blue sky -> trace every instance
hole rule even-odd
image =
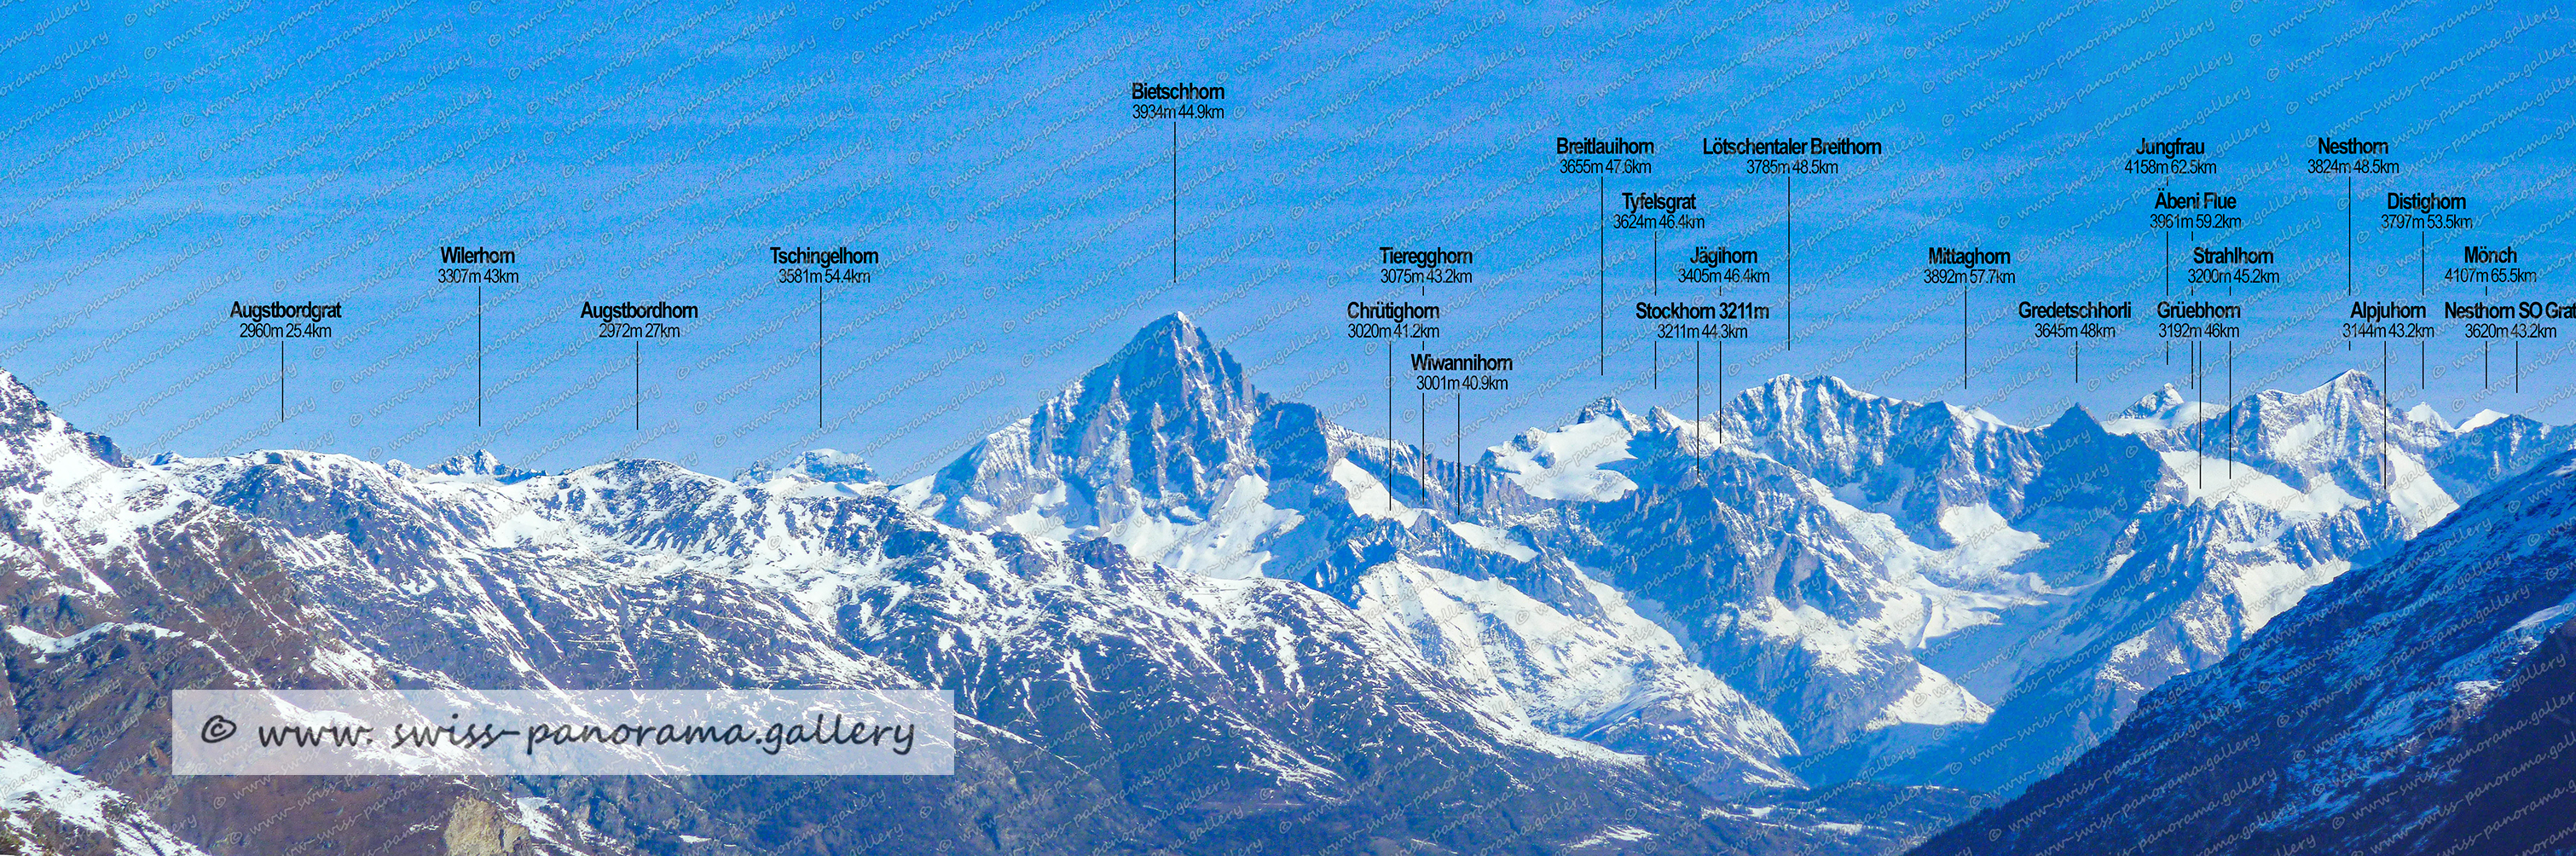
[[[2144,315],[2164,292],[2164,231],[2148,227],[2157,188],[2236,195],[2241,226],[2173,235],[2176,243],[2272,249],[2282,280],[2246,301],[2235,389],[2307,388],[2353,366],[2381,374],[2381,342],[2344,343],[2347,180],[2354,199],[2351,276],[2360,297],[2412,298],[2423,245],[2437,338],[2388,348],[2393,397],[2460,419],[2485,407],[2571,422],[2564,338],[2524,341],[2520,392],[2510,388],[2508,342],[2481,349],[2439,307],[2481,289],[2439,281],[2464,245],[2513,246],[2540,283],[2496,288],[2502,300],[2569,299],[2573,26],[2545,4],[2380,3],[1763,5],[878,3],[844,8],[737,2],[110,4],[20,0],[0,6],[0,182],[0,362],[76,421],[140,453],[216,454],[288,446],[423,462],[482,447],[518,464],[558,470],[625,455],[666,458],[718,474],[815,446],[862,452],[893,478],[933,469],[1108,356],[1142,323],[1187,310],[1273,393],[1310,402],[1364,431],[1385,431],[1385,344],[1348,339],[1347,301],[1397,297],[1442,305],[1440,352],[1512,355],[1511,389],[1453,395],[1428,414],[1473,449],[1570,416],[1593,397],[1690,409],[1691,343],[1652,341],[1623,308],[1656,287],[1665,299],[1715,302],[1713,286],[1679,283],[1672,269],[1692,245],[1758,249],[1772,282],[1727,290],[1775,313],[1702,368],[1709,401],[1771,374],[1836,374],[1879,394],[1976,404],[2008,420],[2043,423],[2073,403],[2104,413],[2189,374],[2187,351],[2171,360],[2150,316],[2074,353],[2007,312],[2019,301],[2133,300]],[[1885,150],[1788,183],[1700,149],[1704,136],[1879,140]],[[779,281],[770,246],[876,250],[871,282],[828,284],[822,299],[823,393],[818,427],[815,287]],[[289,340],[281,422],[278,341],[241,338],[233,302],[342,303],[331,338]],[[1969,288],[1964,389],[1959,288],[1924,282],[1925,247],[2012,249],[2016,282]],[[1423,286],[1404,296],[1380,281],[1379,246],[1473,250],[1473,283]],[[481,424],[477,426],[475,285],[437,282],[440,245],[515,250],[520,282],[482,285]],[[600,340],[582,302],[696,304],[678,339]],[[1652,173],[1600,177],[1562,173],[1557,136],[1653,140]],[[1644,192],[1697,197],[1699,230],[1598,230],[1600,207]],[[1223,85],[1223,119],[1134,119],[1131,83]],[[2447,232],[2381,227],[2387,191],[2466,196],[2475,227]],[[2120,171],[2142,138],[2204,142],[2218,173],[2163,178]],[[2398,174],[2311,174],[2318,136],[2388,141]],[[1795,251],[1797,345],[1783,348],[1785,258]],[[2210,345],[2206,399],[2224,398],[2223,346]],[[1410,391],[1397,395],[1398,436],[1421,433]],[[1795,247],[1783,248],[1783,196],[1795,198]]]

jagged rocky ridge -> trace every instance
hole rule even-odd
[[[102,439],[74,431],[9,381],[6,481],[13,741],[78,779],[133,800],[126,814],[216,853],[275,852],[303,834],[242,808],[326,799],[344,813],[406,807],[364,833],[402,848],[463,828],[509,852],[877,850],[1282,852],[1391,848],[1666,852],[1881,852],[1909,844],[2050,772],[2109,733],[2156,684],[2217,662],[2317,584],[2390,551],[2471,495],[2569,443],[2568,433],[2512,416],[2449,427],[2427,411],[2391,414],[2357,373],[2303,394],[2266,393],[2220,408],[2167,389],[2103,423],[2078,410],[2033,430],[1966,409],[1869,396],[1832,379],[1773,379],[1698,422],[1605,401],[1463,464],[1340,427],[1303,404],[1270,399],[1185,317],[1151,324],[1108,364],[927,479],[888,487],[852,457],[820,452],[728,481],[645,460],[542,475],[471,455],[425,469],[302,452],[128,462]],[[958,689],[966,746],[952,780],[170,781],[153,773],[167,690],[179,686],[386,686],[940,686]],[[94,686],[122,687],[126,703],[105,714]]]
[[[2576,724],[2576,596],[2576,455],[2563,454],[2483,495],[2382,563],[2346,574],[2313,592],[2222,662],[2158,687],[2109,740],[2013,801],[1938,837],[1918,851],[1924,854],[2146,852],[2230,854],[2323,853],[2564,853],[2571,848],[2565,801],[2576,767],[2567,750]]]

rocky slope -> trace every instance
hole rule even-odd
[[[2563,802],[2576,770],[2567,753],[2576,687],[2576,573],[2576,455],[2562,455],[2482,496],[2384,562],[2346,574],[2311,594],[2222,662],[2158,688],[2108,741],[2015,800],[1925,844],[1920,853],[2188,852],[2491,853],[2565,852],[2572,845]]]

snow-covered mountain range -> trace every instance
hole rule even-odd
[[[2076,409],[2039,428],[2010,425],[1978,410],[1869,395],[1832,378],[1773,378],[1697,421],[1605,400],[1462,463],[1336,424],[1308,405],[1270,398],[1186,316],[1152,323],[1108,362],[928,478],[887,485],[852,457],[823,451],[728,480],[638,459],[547,475],[471,455],[426,468],[299,451],[138,462],[62,421],[15,380],[0,381],[0,604],[9,608],[10,748],[12,827],[27,836],[122,842],[125,852],[277,853],[352,815],[351,844],[468,852],[1214,852],[1416,851],[1877,853],[1908,845],[2053,773],[2107,737],[2161,684],[2219,663],[2322,585],[2398,552],[2470,500],[2576,443],[2576,432],[2488,413],[2455,427],[2425,408],[2395,411],[2358,372],[2311,390],[2203,404],[2169,386],[2107,420]],[[947,687],[958,692],[958,774],[937,781],[870,779],[273,780],[168,777],[168,691],[231,686],[688,687]]]
[[[1124,352],[1022,422],[998,432],[947,469],[900,492],[923,509],[961,527],[1007,529],[1038,538],[1105,537],[1150,560],[1211,576],[1286,578],[1331,594],[1420,650],[1497,713],[1558,734],[1657,756],[1712,794],[1863,779],[2012,793],[2098,741],[2157,683],[2218,660],[2313,587],[2404,542],[2480,491],[2576,438],[2525,418],[2488,415],[2456,428],[2424,408],[2392,412],[2366,375],[2349,371],[2306,393],[2263,392],[2226,406],[2194,402],[2169,385],[2106,421],[2076,409],[2037,429],[2006,424],[1978,410],[1876,397],[1833,379],[1774,378],[1699,421],[1597,401],[1563,427],[1532,430],[1468,465],[1332,424],[1304,405],[1267,399],[1186,318],[1168,317],[1140,334]]]

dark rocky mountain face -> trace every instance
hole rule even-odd
[[[2568,622],[2576,556],[2576,456],[2561,455],[2480,497],[2385,561],[2349,573],[2314,592],[2221,662],[2156,689],[2108,741],[2014,800],[1930,841],[1918,853],[2102,852],[2144,846],[2156,852],[2243,854],[2288,852],[2403,853],[2566,852],[2567,814],[2550,806],[2576,774],[2564,751],[2575,718],[2565,704],[2576,689],[2576,626]]]
[[[410,851],[431,848],[459,805],[485,805],[493,798],[466,782],[439,779],[170,777],[168,695],[173,688],[329,688],[381,680],[381,673],[338,632],[338,621],[299,584],[269,533],[214,503],[172,488],[123,459],[103,438],[72,430],[13,379],[0,378],[0,403],[8,413],[0,476],[12,488],[0,502],[0,605],[11,627],[0,649],[11,695],[0,720],[9,741],[0,760],[11,795],[10,834],[35,852],[178,853],[199,845],[221,853],[287,852],[327,834],[342,846]]]
[[[938,487],[976,500],[942,509],[946,521],[980,530],[1002,526],[1007,515],[1039,502],[1072,526],[1115,524],[1123,516],[1193,511],[1197,501],[1216,496],[1239,477],[1262,473],[1269,457],[1255,445],[1255,426],[1274,420],[1269,399],[1253,391],[1232,356],[1216,349],[1198,327],[1175,315],[1143,329],[1118,354],[1046,404],[1019,426],[988,439],[939,474]]]

